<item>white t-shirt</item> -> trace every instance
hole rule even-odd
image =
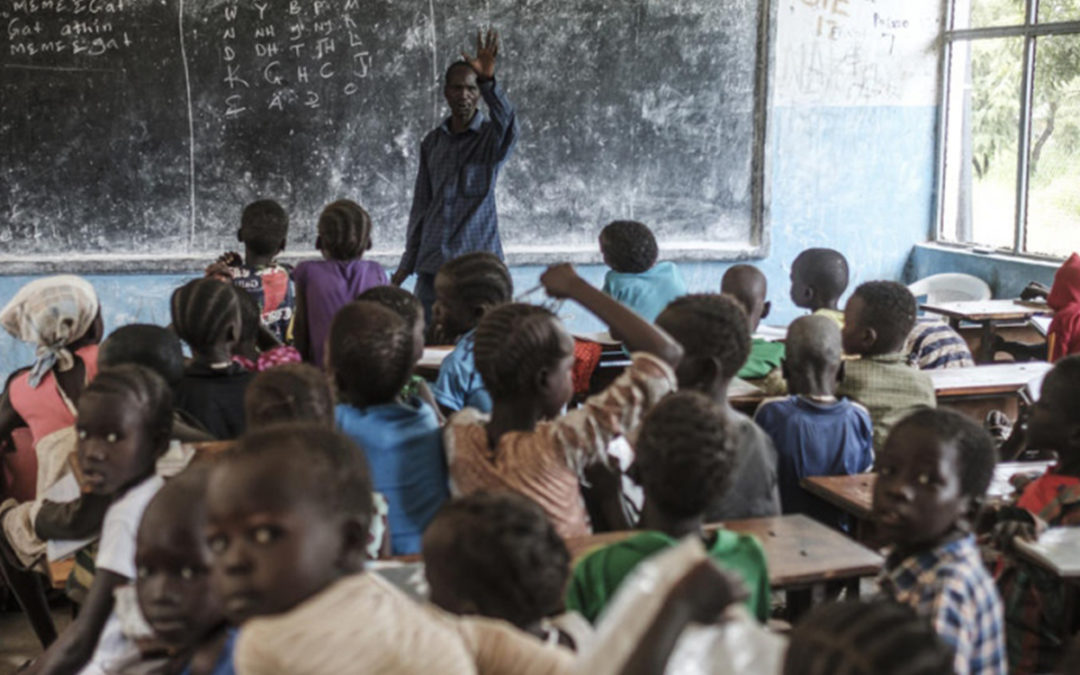
[[[144,511],[151,499],[165,483],[161,476],[153,475],[131,489],[109,507],[105,515],[95,567],[97,571],[106,570],[134,581],[136,574],[135,556],[136,548],[136,533]],[[98,675],[122,672],[125,666],[139,659],[138,649],[122,630],[122,624],[114,607],[105,625],[92,658],[85,668],[81,671],[81,675]]]

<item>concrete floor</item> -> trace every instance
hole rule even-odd
[[[32,631],[28,622],[21,611],[0,612],[0,675],[12,675],[20,665],[40,654],[43,649]],[[59,633],[71,622],[71,612],[68,606],[53,608],[52,615]]]

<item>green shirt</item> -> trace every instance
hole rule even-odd
[[[653,554],[678,545],[678,541],[658,531],[644,531],[628,539],[597,550],[583,557],[575,567],[567,592],[567,608],[578,612],[593,623],[614,595],[625,577],[643,560]],[[743,579],[750,593],[747,603],[748,608],[763,622],[768,618],[770,606],[770,588],[764,551],[755,537],[726,530],[717,530],[715,541],[708,551],[713,560],[723,567],[736,573]]]
[[[896,353],[865,357],[845,362],[844,378],[837,389],[837,396],[847,397],[863,405],[870,413],[873,426],[874,450],[880,451],[891,428],[901,419],[921,406],[936,407],[936,397],[934,385],[930,377],[908,363],[906,353]]]
[[[780,366],[785,354],[785,345],[780,342],[770,342],[766,340],[755,338],[752,342],[749,358],[737,376],[744,379],[755,379],[764,378]]]

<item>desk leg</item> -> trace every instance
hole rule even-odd
[[[981,364],[992,363],[994,359],[994,352],[993,345],[995,334],[995,327],[993,321],[984,321],[982,324],[982,330],[979,354],[977,358],[977,363]]]
[[[788,620],[793,626],[813,605],[813,588],[802,588],[795,590],[786,590],[786,601],[788,613]]]

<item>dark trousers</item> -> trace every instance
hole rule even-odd
[[[416,283],[414,289],[414,294],[423,306],[426,324],[431,327],[432,317],[432,309],[435,302],[435,295],[434,284],[435,274],[418,272]]]

